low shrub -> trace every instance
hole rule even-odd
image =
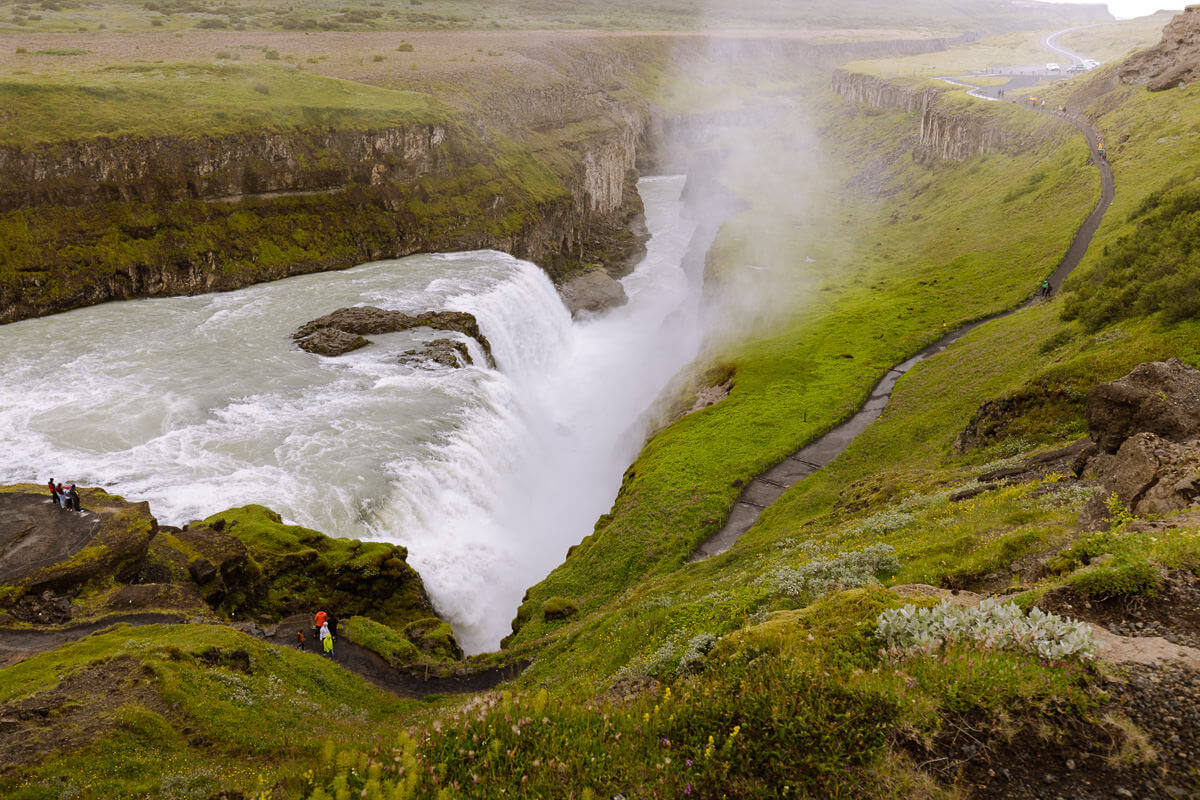
[[[1093,560],[1091,565],[1076,572],[1067,578],[1065,585],[1077,594],[1083,597],[1100,599],[1112,597],[1139,595],[1152,596],[1156,594],[1161,582],[1161,570],[1143,556],[1130,553],[1116,556],[1110,555]]]
[[[1012,649],[1031,653],[1048,660],[1058,661],[1073,657],[1090,658],[1095,657],[1095,645],[1084,623],[1034,609],[1027,615],[1014,603],[1003,603],[990,597],[972,607],[958,606],[946,600],[933,608],[921,608],[911,605],[882,612],[877,619],[876,636],[883,644],[886,654],[895,657],[935,652],[949,645],[961,643],[974,643],[988,649]]]
[[[781,567],[762,580],[772,584],[782,593],[795,599],[808,601],[834,590],[856,588],[861,586],[878,584],[879,576],[890,575],[901,567],[892,545],[876,544],[859,551],[843,552],[828,558],[817,558],[797,568]]]

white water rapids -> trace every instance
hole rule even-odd
[[[701,275],[686,276],[681,263],[695,225],[681,216],[683,178],[645,178],[640,184],[652,237],[645,260],[624,281],[630,304],[593,319],[573,322],[546,276],[537,266],[492,251],[417,256],[284,280],[223,294],[119,302],[0,327],[0,483],[60,481],[102,486],[129,499],[148,500],[159,521],[177,525],[251,502],[270,506],[290,521],[339,536],[391,540],[406,546],[440,613],[450,620],[464,649],[474,653],[498,646],[525,589],[546,575],[610,507],[624,471],[642,444],[645,411],[670,377],[695,356],[701,336],[697,319]],[[473,312],[492,345],[499,368],[429,369],[398,364],[397,354],[418,342],[455,335],[427,330],[372,336],[372,346],[332,359],[301,352],[289,338],[296,326],[338,308],[360,304],[413,311],[448,309]]]

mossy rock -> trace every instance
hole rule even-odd
[[[407,548],[388,543],[335,538],[301,526],[284,524],[279,514],[263,506],[253,505],[223,511],[184,529],[196,538],[192,545],[211,556],[211,548],[204,547],[206,539],[233,539],[239,552],[243,547],[248,561],[220,562],[219,572],[229,568],[241,579],[233,584],[242,588],[247,612],[278,617],[322,608],[343,619],[359,615],[399,630],[409,623],[433,616],[433,609],[419,575],[407,563]]]
[[[578,610],[575,604],[571,601],[563,597],[555,596],[548,599],[543,606],[543,616],[546,621],[555,621],[567,619],[577,614]]]
[[[436,658],[459,660],[463,659],[463,652],[456,640],[449,624],[435,617],[430,617],[413,622],[404,628],[404,636],[422,652]]]

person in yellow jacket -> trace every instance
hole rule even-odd
[[[333,636],[330,632],[327,624],[323,624],[320,630],[320,634],[323,652],[326,657],[333,659]]]

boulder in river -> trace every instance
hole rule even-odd
[[[432,340],[419,348],[406,351],[400,355],[400,363],[419,365],[425,365],[431,363],[445,367],[456,368],[472,365],[473,361],[466,343],[446,338]]]
[[[424,327],[459,332],[478,341],[490,366],[495,366],[489,342],[482,333],[475,316],[467,312],[435,311],[413,314],[367,306],[342,308],[322,317],[309,321],[295,331],[292,337],[302,349],[324,355],[336,356],[369,342],[361,336],[368,334],[380,334]],[[353,337],[360,339],[361,343],[355,345]]]
[[[320,328],[304,338],[298,341],[298,346],[308,352],[329,357],[336,356],[361,348],[369,344],[369,340],[360,335],[333,328]]]
[[[584,311],[596,313],[623,305],[629,301],[623,285],[603,271],[596,269],[574,278],[562,284],[559,290],[564,303],[574,317]]]

